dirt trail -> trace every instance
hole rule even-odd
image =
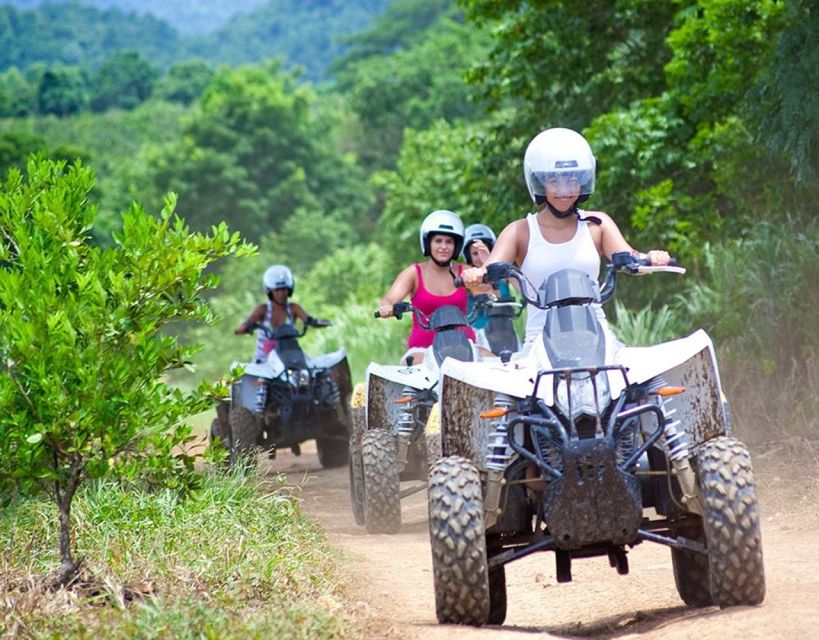
[[[552,553],[540,553],[507,565],[508,616],[503,627],[472,628],[436,624],[426,510],[426,492],[413,495],[402,502],[403,529],[396,535],[372,535],[354,523],[349,504],[347,468],[322,470],[313,449],[307,447],[300,458],[286,452],[264,466],[265,473],[287,473],[287,483],[301,495],[304,511],[322,526],[332,544],[344,552],[348,568],[348,590],[353,600],[359,638],[489,639],[548,638],[634,638],[747,640],[751,638],[819,638],[819,499],[815,477],[810,480],[809,489],[798,491],[783,477],[782,468],[755,461],[762,520],[767,589],[766,601],[758,607],[692,609],[683,605],[676,592],[669,549],[646,542],[629,551],[630,575],[618,576],[604,557],[573,562],[573,583],[557,584]]]

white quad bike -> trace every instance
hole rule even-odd
[[[301,348],[299,341],[310,327],[322,328],[330,325],[329,321],[311,319],[299,330],[290,323],[271,329],[257,324],[252,329],[263,331],[268,338],[276,341],[276,347],[262,363],[234,363],[231,368],[242,366],[243,374],[232,383],[230,401],[217,405],[217,416],[211,427],[211,437],[220,439],[228,447],[231,461],[255,452],[260,447],[274,458],[277,449],[289,447],[298,456],[302,442],[315,438],[319,461],[324,468],[347,465],[348,441],[352,429],[349,402],[352,391],[351,375],[346,355],[343,350],[317,356],[309,356]]]
[[[428,499],[437,617],[440,623],[503,624],[507,604],[505,564],[539,551],[555,553],[557,582],[572,581],[572,560],[605,555],[619,574],[628,574],[627,549],[647,540],[670,547],[676,587],[682,600],[690,606],[758,605],[765,596],[765,583],[758,509],[750,456],[746,447],[732,436],[711,339],[701,330],[685,338],[650,347],[620,347],[607,337],[593,305],[613,296],[617,273],[683,272],[679,267],[653,267],[627,253],[613,255],[603,291],[583,272],[567,269],[553,274],[527,302],[548,311],[541,336],[518,358],[507,362],[463,363],[449,358],[441,368],[441,432],[443,456],[430,469]],[[485,281],[513,277],[525,288],[521,271],[511,264],[491,264]]]
[[[458,307],[448,305],[440,307],[428,317],[408,303],[402,302],[393,306],[393,316],[400,320],[404,313],[413,312],[423,328],[435,331],[434,344],[423,350],[411,350],[403,356],[400,365],[369,364],[366,373],[366,388],[363,407],[353,408],[353,433],[350,439],[349,458],[351,503],[355,521],[372,533],[397,533],[401,524],[401,499],[426,489],[429,464],[440,456],[440,437],[438,433],[427,432],[427,423],[433,406],[438,399],[440,364],[447,358],[468,362],[481,360],[479,349],[460,329],[468,325],[469,319]],[[401,480],[417,482],[402,490]],[[423,356],[420,363],[416,362],[419,351]]]

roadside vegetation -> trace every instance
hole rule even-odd
[[[302,517],[296,498],[262,487],[255,471],[238,468],[229,473],[205,473],[197,491],[183,498],[174,490],[110,481],[93,482],[78,492],[73,511],[78,531],[88,532],[78,539],[78,553],[83,559],[81,574],[72,590],[51,590],[45,580],[57,562],[54,506],[46,499],[16,499],[3,508],[0,520],[0,591],[0,636],[19,638],[70,638],[247,639],[293,638],[322,640],[351,637],[338,581],[339,559],[330,552],[317,525]]]

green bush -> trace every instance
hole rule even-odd
[[[123,217],[122,231],[114,237],[114,247],[95,247],[90,241],[96,211],[87,198],[95,179],[89,169],[31,158],[25,176],[13,169],[0,190],[0,227],[3,231],[0,259],[0,351],[4,376],[0,376],[0,497],[47,492],[59,508],[61,582],[72,578],[78,566],[72,555],[71,504],[77,489],[85,480],[112,476],[145,477],[180,488],[192,483],[192,458],[177,451],[191,438],[185,419],[208,408],[217,390],[206,384],[187,394],[168,386],[163,379],[169,371],[186,365],[198,348],[184,345],[163,331],[169,322],[209,321],[212,314],[201,295],[218,281],[202,274],[205,268],[222,257],[250,252],[223,224],[212,229],[212,235],[192,234],[174,212],[175,198],[169,197],[159,218],[149,215],[136,203]]]

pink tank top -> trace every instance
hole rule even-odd
[[[424,286],[421,265],[416,262],[415,266],[418,282],[417,290],[411,299],[411,304],[429,316],[438,308],[445,305],[452,305],[457,307],[466,315],[468,295],[466,288],[456,288],[452,294],[441,296],[430,293]],[[431,346],[435,335],[435,331],[423,329],[413,314],[413,324],[408,339],[408,347],[413,348],[425,348]],[[467,326],[460,329],[470,340],[475,341],[475,332]],[[458,276],[462,273],[463,265],[458,265]]]

